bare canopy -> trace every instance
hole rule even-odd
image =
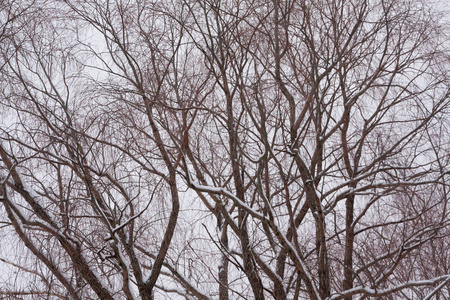
[[[0,298],[55,299],[345,299],[450,299],[450,220],[448,211],[450,163],[450,47],[445,12],[421,0],[289,0],[255,1],[227,0],[0,0],[0,271]]]

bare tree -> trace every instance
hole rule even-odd
[[[0,290],[3,295],[75,299],[155,299],[167,297],[237,299],[351,299],[380,298],[425,299],[449,297],[449,216],[448,211],[449,139],[449,63],[446,27],[439,13],[425,3],[414,1],[195,1],[93,1],[69,0],[32,3],[5,11],[1,40],[3,85],[0,130],[2,234],[16,251],[0,251],[2,263],[21,274],[30,284],[5,278]]]

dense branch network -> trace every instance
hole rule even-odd
[[[123,0],[6,1],[0,2],[0,236],[0,292],[0,296],[60,299],[344,299],[394,298],[399,299],[445,299],[450,297],[450,220],[448,210],[450,76],[448,28],[439,11],[422,1],[313,1]]]

